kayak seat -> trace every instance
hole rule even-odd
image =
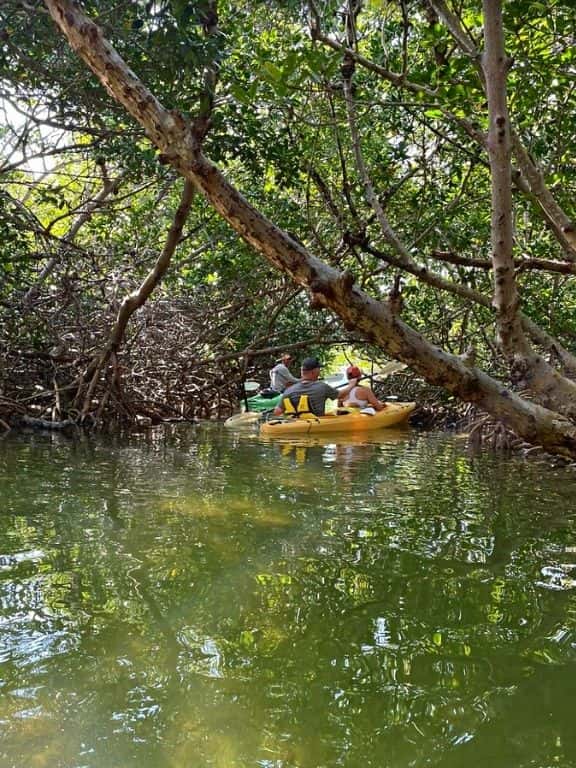
[[[278,397],[281,393],[274,389],[270,388],[265,388],[260,391],[259,394],[260,397],[266,399],[272,399]]]

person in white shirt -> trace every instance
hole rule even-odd
[[[289,353],[284,353],[277,361],[275,365],[270,371],[271,388],[280,393],[284,391],[288,386],[298,382],[298,378],[294,377],[288,368],[289,363],[293,360]]]
[[[368,387],[356,384],[350,391],[345,390],[340,396],[338,402],[339,406],[358,408],[365,413],[373,413],[384,409],[386,405],[376,398],[372,390]],[[363,375],[359,367],[355,366],[349,366],[346,371],[347,380],[359,380]]]

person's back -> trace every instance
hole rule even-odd
[[[360,407],[360,408],[365,406],[367,401],[366,397],[364,396],[364,392],[366,388],[360,385],[356,385],[349,393],[346,400],[346,406]]]
[[[304,395],[307,397],[309,411],[316,416],[324,415],[325,410],[326,399],[337,399],[339,393],[323,381],[301,380],[287,388],[284,393],[284,397],[290,400],[295,409],[298,409],[301,396]]]

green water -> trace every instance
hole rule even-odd
[[[490,455],[470,457],[463,441],[450,437],[386,431],[373,443],[280,445],[214,428],[189,427],[105,440],[42,435],[10,436],[0,443],[0,765],[4,768],[189,768],[454,767],[535,768],[576,765],[576,472]]]

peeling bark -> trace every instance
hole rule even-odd
[[[492,205],[491,237],[494,280],[494,296],[493,301],[500,344],[505,354],[512,363],[518,354],[527,357],[529,350],[521,326],[519,314],[519,298],[516,283],[513,255],[513,238],[510,123],[508,111],[506,81],[508,68],[505,54],[501,4],[500,0],[483,0],[484,14],[485,52],[482,58],[482,67],[485,77],[488,101],[489,127],[487,143],[491,173]]]

